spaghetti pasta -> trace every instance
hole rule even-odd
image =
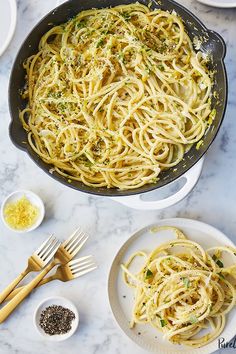
[[[132,313],[131,328],[136,324],[149,324],[162,332],[165,338],[174,343],[182,344],[197,348],[205,345],[218,337],[224,329],[226,314],[232,310],[236,303],[236,290],[235,286],[236,270],[236,262],[229,266],[224,266],[222,259],[223,253],[226,253],[228,258],[236,256],[236,249],[232,247],[215,247],[205,250],[197,243],[189,240],[181,231],[173,227],[164,227],[155,230],[171,229],[175,234],[177,238],[162,244],[152,251],[149,255],[141,251],[134,253],[126,263],[121,265],[125,282],[134,289],[134,305]],[[145,258],[144,264],[138,274],[133,274],[130,269],[131,264],[139,255]]]
[[[153,10],[138,3],[110,8],[85,10],[66,23],[52,28],[41,39],[38,53],[28,58],[24,64],[27,75],[27,86],[22,96],[28,100],[27,107],[19,113],[23,126],[27,130],[29,144],[43,161],[54,166],[54,170],[66,178],[80,181],[89,186],[125,189],[134,189],[149,183],[156,183],[161,171],[177,165],[183,158],[186,151],[203,137],[212,116],[210,99],[212,86],[212,80],[207,65],[207,57],[200,51],[196,52],[180,17],[174,12],[163,11],[159,9]]]

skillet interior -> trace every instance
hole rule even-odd
[[[92,188],[83,184],[82,182],[73,181],[70,183],[60,175],[55,173],[51,174],[49,171],[52,166],[45,163],[36,155],[27,142],[27,135],[21,124],[19,117],[19,111],[25,107],[26,101],[21,98],[20,91],[25,86],[25,72],[22,65],[24,60],[37,51],[39,42],[44,33],[54,26],[65,22],[76,15],[80,11],[92,8],[101,8],[123,4],[128,4],[136,2],[132,0],[87,0],[83,2],[76,0],[69,0],[52,11],[39,22],[31,32],[22,45],[18,53],[12,68],[9,87],[9,105],[12,120],[9,129],[11,140],[19,148],[26,151],[36,164],[48,174],[58,181],[74,189],[93,194],[107,196],[121,196],[139,194],[159,188],[175,180],[188,171],[206,152],[213,141],[220,127],[224,116],[227,100],[227,80],[225,68],[223,60],[225,55],[226,48],[223,39],[216,33],[207,29],[199,20],[184,7],[172,0],[156,1],[152,1],[152,8],[159,8],[170,11],[175,10],[181,17],[185,23],[186,29],[191,39],[197,36],[204,39],[201,49],[212,55],[212,62],[209,68],[215,70],[215,83],[213,88],[218,94],[218,98],[212,98],[212,104],[216,109],[217,113],[213,123],[206,133],[204,138],[204,142],[198,150],[194,145],[181,162],[175,167],[162,172],[159,176],[160,180],[154,184],[149,184],[130,191],[120,191],[115,189],[99,188]],[[149,0],[139,0],[139,2],[148,5]]]

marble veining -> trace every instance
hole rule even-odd
[[[236,100],[235,96],[236,78],[236,68],[235,64],[236,52],[235,32],[236,28],[236,9],[219,9],[207,7],[193,0],[178,0],[193,11],[209,28],[217,31],[223,36],[227,44],[226,63],[229,81],[229,103],[222,127],[205,160],[202,175],[193,192],[184,200],[176,206],[159,212],[153,211],[144,212],[129,209],[107,198],[95,197],[74,191],[56,182],[40,170],[29,158],[26,154],[16,149],[11,142],[8,135],[9,116],[7,100],[8,81],[12,64],[17,51],[24,38],[41,17],[56,5],[57,0],[44,1],[40,0],[18,0],[18,19],[16,32],[8,49],[0,58],[0,203],[8,193],[20,188],[31,189],[41,195],[46,205],[46,218],[39,229],[29,234],[18,235],[8,231],[0,221],[0,266],[1,272],[0,283],[1,289],[24,268],[27,256],[53,231],[59,238],[66,237],[79,224],[88,230],[91,237],[81,254],[94,254],[99,265],[98,270],[70,283],[53,282],[37,290],[20,307],[0,328],[0,354],[39,354],[43,353],[94,354],[144,354],[145,352],[130,341],[119,329],[114,321],[109,307],[107,293],[107,277],[112,260],[118,249],[131,233],[140,228],[161,218],[178,217],[189,217],[209,223],[219,228],[236,242],[236,220],[235,211],[236,189],[236,122],[235,118]],[[33,313],[38,302],[50,295],[66,296],[75,302],[80,312],[80,323],[78,332],[69,340],[61,343],[47,342],[40,338],[33,327]],[[232,349],[226,353],[236,352]],[[223,350],[219,353],[227,352]]]

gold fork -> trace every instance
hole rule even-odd
[[[63,265],[59,266],[54,274],[43,279],[40,282],[37,286],[38,287],[43,285],[54,280],[59,280],[65,282],[75,279],[97,268],[97,267],[93,260],[92,256],[86,256],[71,261],[65,265]],[[9,295],[5,300],[5,301],[9,301],[10,300],[24,288],[24,287],[25,286],[14,289]]]
[[[28,264],[26,269],[9,285],[0,293],[0,305],[11,292],[28,273],[35,271],[39,271],[43,269],[48,263],[51,259],[53,255],[51,252],[53,250],[57,251],[55,247],[57,243],[56,237],[50,236],[33,254],[28,260]]]
[[[37,276],[29,283],[12,299],[0,310],[0,323],[2,323],[14,310],[28,295],[37,285],[45,276],[52,268],[59,264],[66,264],[77,254],[88,238],[88,237],[79,227],[64,243],[60,245],[55,254],[54,260],[50,264],[44,268],[38,276]]]
[[[74,231],[70,237],[61,244],[57,251],[55,255],[54,260],[51,264],[51,270],[55,265],[60,264],[65,264],[72,260],[80,250],[88,239],[88,235],[79,227]]]

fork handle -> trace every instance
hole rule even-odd
[[[3,302],[12,291],[20,282],[30,271],[27,267],[22,273],[3,290],[0,294],[0,305]]]
[[[56,264],[57,263],[53,261],[53,262],[44,268],[44,270],[29,283],[11,300],[1,309],[0,310],[0,323],[4,322],[8,317],[14,310],[28,295],[37,285],[44,277]]]
[[[47,277],[43,279],[39,282],[35,288],[37,288],[45,284],[54,280],[59,279],[53,275],[48,277]],[[11,299],[16,296],[15,295],[19,293],[25,286],[20,286],[22,287],[19,287],[13,290],[7,297],[8,298],[5,298],[4,302],[7,301],[11,300]]]

